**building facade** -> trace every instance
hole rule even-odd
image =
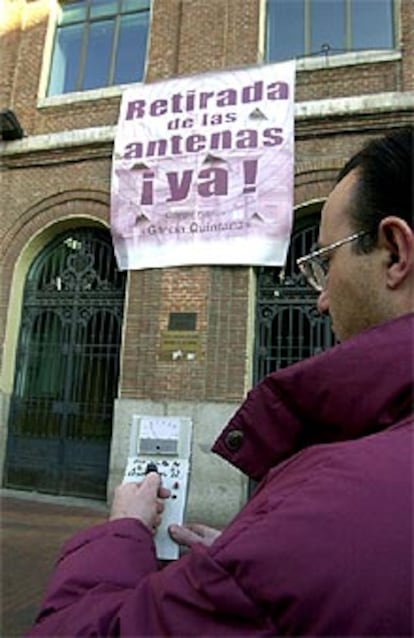
[[[133,414],[191,416],[194,430],[188,516],[222,524],[244,503],[249,489],[245,478],[209,453],[210,445],[251,386],[267,373],[317,352],[333,342],[328,320],[317,316],[314,293],[306,288],[295,267],[295,258],[306,252],[316,238],[318,217],[339,168],[364,140],[414,120],[414,6],[410,0],[237,0],[3,0],[0,48],[1,72],[1,224],[0,236],[1,284],[0,469],[3,487],[105,499],[123,475],[128,449],[129,425]],[[109,230],[111,157],[122,91],[132,82],[152,82],[178,76],[264,64],[294,57],[297,61],[295,119],[295,222],[286,269],[212,266],[153,269],[119,273],[114,260]],[[195,353],[192,357],[172,357],[174,351]]]

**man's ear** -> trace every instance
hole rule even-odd
[[[389,288],[393,289],[398,287],[410,274],[414,277],[414,232],[406,222],[401,218],[394,216],[387,216],[380,222],[378,233],[378,243],[389,252],[389,261],[387,267],[386,281]]]

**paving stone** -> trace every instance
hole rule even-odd
[[[2,577],[1,612],[0,634],[2,638],[21,637],[33,622],[40,604],[49,576],[62,545],[73,533],[106,520],[107,516],[107,507],[104,503],[87,501],[83,504],[81,499],[66,499],[26,494],[10,495],[3,489],[0,499],[1,513],[1,554],[2,560],[1,573]]]

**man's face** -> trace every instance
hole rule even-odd
[[[382,321],[385,310],[385,299],[383,293],[381,275],[381,251],[375,249],[367,254],[356,252],[354,242],[350,242],[335,249],[329,255],[329,269],[326,289],[320,294],[317,304],[319,312],[331,314],[333,332],[341,342]],[[359,178],[355,168],[337,184],[328,198],[322,210],[319,242],[320,248],[354,234],[356,230],[349,215],[354,197],[355,187]]]

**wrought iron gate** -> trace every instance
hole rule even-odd
[[[269,373],[301,360],[322,350],[334,343],[334,337],[331,331],[329,318],[319,314],[316,308],[316,294],[303,279],[296,266],[296,259],[310,251],[317,238],[319,223],[313,217],[313,223],[297,228],[293,235],[285,269],[262,267],[257,271],[256,331],[254,365],[254,383],[256,383]]]
[[[105,498],[112,422],[113,402],[117,392],[125,281],[125,275],[117,270],[109,233],[93,227],[68,231],[54,239],[32,264],[26,280],[16,364],[15,382],[11,403],[5,477],[5,486],[58,494]]]

